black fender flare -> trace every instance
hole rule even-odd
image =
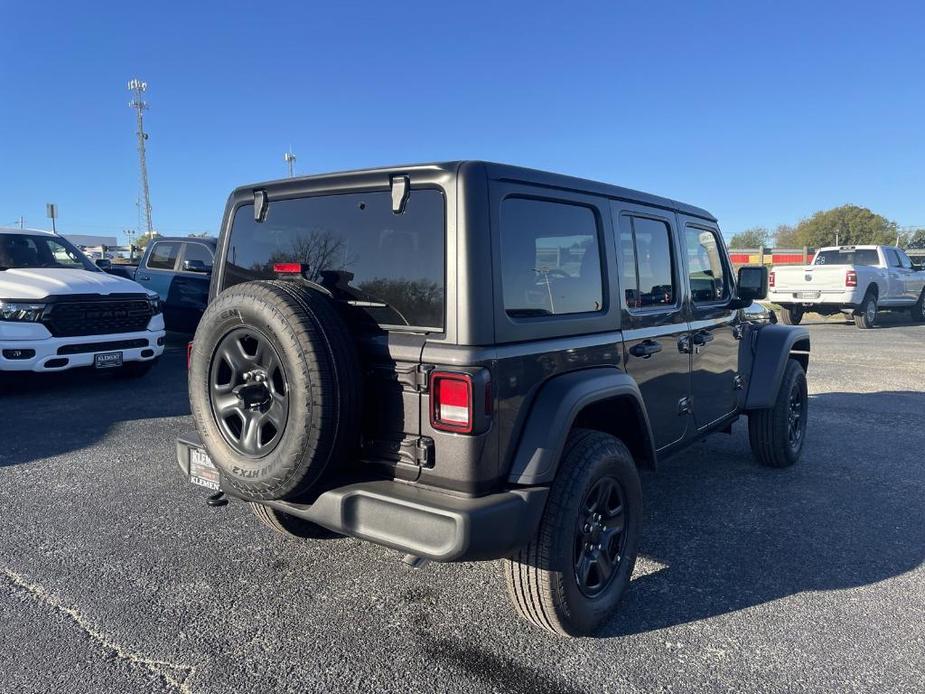
[[[626,397],[631,399],[644,435],[649,461],[653,466],[656,458],[648,415],[638,385],[631,376],[613,367],[594,367],[556,376],[545,383],[534,399],[514,456],[508,479],[514,485],[538,485],[551,483],[555,477],[567,437],[578,414],[586,407],[597,402],[618,397]]]
[[[809,352],[810,336],[809,331],[804,327],[775,324],[763,326],[755,334],[751,367],[751,373],[745,403],[745,410],[765,409],[772,407],[776,399],[787,363],[797,344],[805,345],[805,351]],[[804,362],[804,369],[808,364],[808,354]]]

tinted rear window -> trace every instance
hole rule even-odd
[[[843,265],[874,266],[879,264],[879,257],[876,249],[856,249],[851,251],[833,250],[827,250],[819,252],[814,261],[813,265]]]
[[[505,310],[512,317],[545,316],[599,311],[603,308],[601,268],[597,224],[594,213],[587,207],[561,203],[520,198],[506,198],[501,207],[501,258],[503,295]]]
[[[364,310],[382,326],[403,326],[441,330],[444,326],[445,260],[445,205],[442,193],[435,190],[413,190],[402,215],[392,213],[391,193],[387,191],[310,197],[271,202],[265,222],[255,223],[252,204],[242,205],[236,212],[227,251],[223,288],[249,280],[276,278],[274,263],[302,263],[305,276]]]

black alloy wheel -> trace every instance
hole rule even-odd
[[[275,347],[263,333],[251,327],[241,327],[231,331],[220,340],[213,354],[209,377],[210,401],[214,418],[225,441],[238,452],[252,458],[262,457],[273,451],[282,437],[289,415],[289,392],[286,374]]]
[[[585,597],[594,598],[608,589],[616,574],[624,554],[625,541],[626,507],[622,490],[618,481],[609,475],[598,480],[588,491],[583,501],[576,529],[574,554],[575,578],[579,588]]]
[[[789,397],[787,414],[788,432],[788,441],[792,449],[796,451],[800,450],[806,425],[806,421],[804,416],[805,410],[804,404],[806,399],[801,382],[797,381],[792,385]]]

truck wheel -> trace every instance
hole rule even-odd
[[[795,360],[789,358],[776,400],[772,408],[750,411],[748,417],[749,441],[754,456],[761,465],[778,468],[792,466],[799,458],[804,444],[807,424],[808,403],[806,377],[802,366]]]
[[[788,307],[781,307],[781,315],[782,323],[786,325],[796,325],[800,324],[804,314],[802,307],[794,306]]]
[[[359,444],[360,370],[356,348],[348,329],[329,296],[294,281],[262,281],[237,284],[223,291],[207,308],[196,331],[190,362],[189,393],[193,417],[204,446],[227,484],[243,499],[255,501],[298,497],[319,481],[332,462],[342,460],[350,447]]]
[[[569,435],[558,473],[552,487],[537,534],[529,544],[503,563],[508,591],[517,612],[529,622],[556,634],[576,636],[591,634],[614,613],[632,573],[636,558],[642,517],[642,494],[637,470],[630,452],[619,439],[598,431],[576,429]]]
[[[259,519],[261,523],[276,532],[289,537],[301,539],[322,539],[339,537],[338,534],[309,521],[262,504],[250,502],[249,505],[255,517]]]
[[[863,329],[870,329],[875,326],[877,317],[877,301],[876,296],[872,293],[868,293],[861,305],[855,313],[853,317],[856,326]]]
[[[921,322],[925,322],[925,290],[924,288],[916,304],[912,307],[911,312],[912,321]]]

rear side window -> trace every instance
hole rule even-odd
[[[887,261],[888,266],[895,267],[901,267],[901,262],[898,253],[893,249],[883,249],[886,255]]]
[[[204,266],[211,267],[213,263],[213,255],[209,248],[202,244],[198,243],[187,243],[185,253],[184,260],[188,261],[190,260],[202,262]]]
[[[153,248],[147,262],[147,268],[173,270],[178,253],[180,244],[175,242],[157,242]]]
[[[674,278],[674,259],[671,247],[669,226],[664,221],[643,217],[629,217],[629,225],[624,225],[619,238],[621,282],[627,308],[637,309],[675,305],[677,293]]]
[[[814,260],[814,265],[841,265],[874,266],[879,265],[880,260],[876,249],[832,249],[819,252]]]
[[[898,250],[897,253],[898,254],[901,266],[906,269],[912,269],[912,264],[911,260],[905,252],[901,250]]]
[[[509,197],[502,202],[500,227],[502,288],[505,311],[511,317],[549,316],[601,311],[603,307],[603,289],[598,228],[595,212],[585,206],[515,197]]]
[[[687,227],[685,232],[688,262],[688,268],[691,296],[694,303],[707,303],[727,300],[729,293],[728,288],[729,280],[724,269],[721,246],[714,231],[693,227]]]
[[[391,193],[387,191],[316,196],[270,202],[265,222],[255,223],[252,203],[243,205],[236,210],[225,257],[223,288],[245,281],[277,278],[274,263],[301,263],[304,277],[327,288],[338,298],[365,312],[381,326],[442,330],[444,325],[445,261],[445,204],[443,194],[435,189],[412,190],[402,214],[393,214]]]

